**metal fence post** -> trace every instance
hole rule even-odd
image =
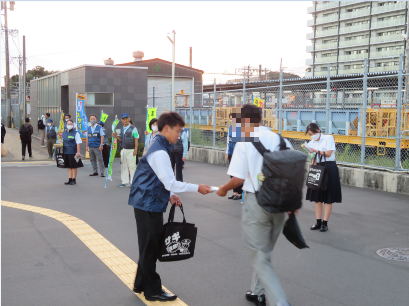
[[[190,110],[189,127],[189,140],[191,144],[192,130],[192,105],[194,102],[194,95],[193,90],[194,86],[192,86],[192,83],[194,83],[194,79],[193,77],[192,82],[190,85],[190,97],[189,106]]]
[[[367,118],[366,120],[367,112],[367,82],[368,64],[368,60],[369,59],[365,58],[364,63],[364,68],[363,87],[363,91],[361,119],[361,126],[362,124],[361,133],[361,165],[364,166],[365,164],[366,142],[366,128]]]
[[[401,147],[401,141],[402,111],[402,94],[403,72],[403,56],[401,53],[400,58],[399,66],[398,85],[398,91],[397,112],[397,117],[396,138],[396,144],[395,165],[395,169],[396,171],[400,169]]]
[[[329,122],[330,120],[330,112],[329,114],[330,108],[330,64],[328,64],[327,84],[326,89],[327,90],[326,95],[326,119],[325,130],[325,134],[329,134],[330,132]]]
[[[155,108],[155,87],[153,87],[153,108]]]
[[[244,69],[243,71],[244,75],[243,80],[243,105],[247,103],[244,102],[246,101],[245,96],[246,98],[246,73]]]
[[[214,90],[213,113],[213,148],[215,148],[215,141],[216,123],[216,77],[214,80]]]
[[[279,113],[278,124],[279,134],[283,133],[282,132],[282,105],[283,87],[283,73],[282,64],[282,60],[281,58],[280,69],[280,79],[279,96]]]

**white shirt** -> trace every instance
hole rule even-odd
[[[245,180],[243,190],[255,193],[254,187],[259,191],[259,185],[257,177],[261,172],[263,158],[251,142],[237,142],[233,154],[227,174],[241,179]],[[258,135],[259,139],[266,149],[273,151],[279,150],[280,139],[278,134],[271,132],[270,128],[262,126],[260,125]],[[293,149],[293,148],[289,141],[285,139],[287,147]]]
[[[307,144],[308,148],[312,148],[320,151],[324,151],[331,150],[333,151],[330,157],[326,157],[326,161],[335,161],[335,154],[336,148],[334,139],[332,135],[327,135],[321,134],[319,141],[312,140]],[[317,162],[321,162],[320,161],[320,157],[317,157]],[[324,161],[324,157],[322,156],[321,156],[321,160]]]
[[[94,132],[97,126],[97,124],[89,126],[91,127],[91,133],[95,133]],[[101,136],[105,136],[104,130],[101,126],[100,135]]]
[[[172,170],[170,158],[167,152],[163,150],[158,150],[148,155],[147,158],[148,163],[151,167],[160,180],[164,185],[165,189],[171,192],[171,197],[174,193],[183,192],[198,192],[198,185],[177,181],[176,181],[174,173]]]
[[[76,144],[81,144],[82,142],[82,140],[79,132],[77,131],[76,130],[75,138]]]

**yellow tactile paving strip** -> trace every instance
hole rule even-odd
[[[137,264],[128,257],[89,225],[80,219],[64,213],[49,209],[28,205],[5,201],[1,201],[2,206],[20,209],[44,215],[59,221],[69,228],[101,261],[111,269],[113,273],[117,275],[128,288],[133,289],[133,285]],[[147,301],[142,294],[135,294],[147,305],[188,306],[184,302],[179,299],[169,302]],[[171,292],[164,287],[162,288],[168,292]]]

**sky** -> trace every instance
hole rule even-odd
[[[278,71],[281,57],[286,71],[304,76],[306,67],[305,60],[311,56],[306,51],[306,46],[310,44],[305,35],[312,30],[307,27],[307,20],[312,18],[307,12],[307,7],[312,6],[312,1],[259,1],[228,1],[224,2],[212,1],[207,2],[185,1],[180,2],[172,1],[158,2],[128,1],[124,2],[116,1],[16,1],[15,10],[7,13],[9,29],[18,29],[18,36],[9,38],[10,57],[18,57],[22,49],[22,36],[26,37],[27,71],[38,65],[48,70],[64,70],[84,64],[103,65],[103,59],[112,58],[116,64],[133,61],[132,52],[139,50],[145,53],[144,59],[159,58],[172,61],[172,45],[166,36],[171,30],[176,30],[176,62],[183,65],[189,65],[189,47],[193,47],[193,67],[206,71],[203,80],[207,83],[212,83],[215,77],[218,84],[230,78],[241,78],[237,76],[224,76],[213,73],[234,73],[236,68],[249,65]],[[4,85],[5,61],[4,32],[2,33],[1,50],[1,84]],[[10,76],[18,73],[18,60],[12,59]]]

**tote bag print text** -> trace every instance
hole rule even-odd
[[[180,237],[179,232],[175,232],[172,236],[168,236],[165,240],[166,249],[168,253],[169,254],[163,254],[162,257],[166,257],[170,256],[175,255],[181,254],[186,255],[190,254],[189,250],[189,246],[192,240],[188,239],[184,239],[181,241],[179,241]]]

